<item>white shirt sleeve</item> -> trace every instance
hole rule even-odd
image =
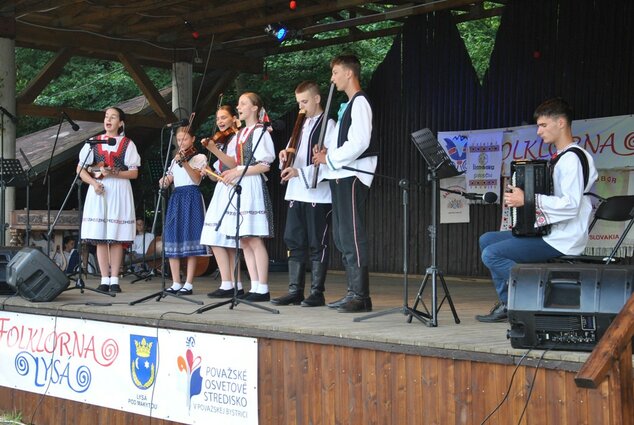
[[[134,170],[139,168],[141,164],[141,159],[138,153],[136,146],[132,140],[130,140],[125,154],[124,163],[130,170]]]
[[[350,164],[366,151],[370,144],[372,129],[372,110],[366,98],[360,96],[354,99],[351,112],[352,122],[346,138],[341,147],[337,147],[337,135],[334,135],[335,139],[328,151],[327,160],[328,167],[334,170]]]

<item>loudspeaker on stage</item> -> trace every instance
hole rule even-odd
[[[29,301],[36,302],[46,302],[54,299],[69,286],[69,278],[58,268],[56,264],[39,250],[34,248],[23,248],[17,253],[8,264],[6,270],[7,278],[7,282],[21,297]]]
[[[518,264],[512,269],[509,284],[508,318],[511,329],[507,332],[513,348],[547,348],[561,350],[576,350],[591,351],[632,294],[632,283],[634,279],[634,266],[579,264]]]

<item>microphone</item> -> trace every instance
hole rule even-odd
[[[491,192],[487,192],[483,194],[475,193],[471,193],[460,191],[442,188],[440,190],[445,192],[457,194],[462,196],[466,199],[471,200],[478,200],[482,201],[486,203],[493,203],[497,201],[498,197],[496,193]],[[342,167],[345,168],[347,167]]]
[[[185,118],[176,122],[170,123],[165,125],[166,128],[172,128],[185,126],[189,125],[189,120]]]
[[[11,113],[7,110],[4,107],[0,106],[0,111],[1,111],[12,121],[14,125],[18,123],[18,118]]]
[[[83,142],[90,144],[91,146],[99,144],[106,144],[110,146],[114,146],[117,142],[116,138],[98,139],[97,139],[91,138],[93,139],[88,139]]]
[[[483,194],[475,193],[469,193],[463,192],[462,195],[465,198],[471,200],[480,200],[484,202],[485,203],[493,203],[497,201],[498,197],[497,193],[491,192],[487,192]]]
[[[80,128],[68,115],[65,111],[62,111],[61,113],[64,118],[66,119],[71,126],[74,131],[78,131]]]

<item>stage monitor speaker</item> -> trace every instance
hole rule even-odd
[[[15,247],[5,246],[0,248],[0,295],[11,295],[15,294],[15,289],[7,284],[6,273],[7,266],[11,259],[20,251],[21,247]]]
[[[578,264],[518,264],[512,268],[509,284],[508,318],[511,328],[507,334],[513,348],[547,348],[561,350],[576,350],[591,351],[632,294],[632,286],[634,279],[634,266]]]
[[[36,302],[46,302],[54,299],[69,286],[69,278],[58,268],[56,264],[43,254],[40,250],[33,248],[22,248],[13,258],[7,266],[7,283],[16,290],[21,297],[29,301]]]

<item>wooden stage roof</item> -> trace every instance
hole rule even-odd
[[[166,101],[162,98],[143,70],[144,66],[168,68],[177,61],[192,63],[196,73],[206,71],[204,83],[209,85],[206,98],[201,100],[194,128],[212,113],[218,96],[240,72],[261,73],[266,56],[397,34],[404,20],[411,16],[449,9],[459,11],[456,21],[476,19],[500,14],[506,0],[495,1],[500,6],[484,10],[483,0],[387,1],[340,0],[297,0],[295,10],[291,10],[289,0],[239,0],[231,2],[212,0],[141,0],[132,2],[119,0],[17,0],[0,4],[0,36],[15,38],[17,46],[53,51],[57,53],[38,76],[17,97],[17,111],[19,115],[59,117],[59,108],[39,106],[33,103],[37,96],[62,70],[72,56],[84,56],[121,62],[143,92],[158,119],[153,125],[173,121],[175,117]],[[64,108],[75,120],[101,122],[102,112]],[[281,44],[264,29],[269,25],[284,25],[289,31],[288,41]],[[378,29],[371,24],[386,23]]]

